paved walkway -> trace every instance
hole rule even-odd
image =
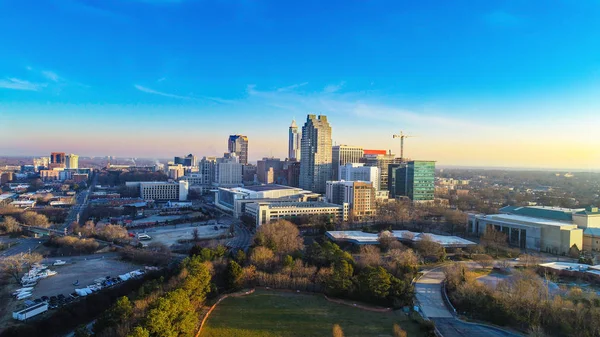
[[[415,284],[416,297],[424,314],[435,323],[436,327],[443,337],[463,337],[467,336],[482,337],[517,337],[521,335],[505,331],[500,329],[478,324],[464,322],[456,318],[446,304],[442,297],[442,283],[444,279],[443,267],[438,267],[426,272]]]

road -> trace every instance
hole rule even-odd
[[[444,279],[443,267],[438,267],[428,271],[425,271],[423,276],[415,283],[416,298],[424,315],[433,321],[443,337],[462,337],[466,336],[481,337],[513,337],[522,336],[517,334],[479,324],[469,323],[457,319],[454,314],[448,307],[442,297],[442,283]]]
[[[41,239],[29,238],[22,238],[11,242],[11,246],[5,250],[0,252],[0,257],[7,257],[24,253],[28,253],[34,250],[43,242]]]
[[[81,216],[87,205],[88,198],[97,182],[97,176],[98,175],[94,174],[92,181],[88,189],[81,192],[76,195],[76,203],[71,207],[63,225],[58,228],[62,230],[69,227],[72,222],[78,222]]]
[[[252,234],[241,222],[237,222],[233,224],[235,237],[227,243],[227,246],[231,248],[232,251],[242,250],[245,252],[247,252],[251,244]]]

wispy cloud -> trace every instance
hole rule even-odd
[[[163,92],[155,90],[139,85],[138,86],[137,84],[133,86],[138,90],[146,93],[153,94],[166,97],[180,99],[188,100],[193,99],[192,97],[173,94]]]
[[[282,92],[291,91],[300,87],[304,86],[308,84],[308,82],[302,82],[304,83],[295,84],[288,86],[280,88],[277,89],[278,92]]]
[[[156,82],[158,83],[162,82],[166,80],[166,77],[161,77],[163,78],[159,78]]]
[[[37,91],[46,86],[46,84],[33,83],[28,81],[15,78],[7,78],[0,81],[0,88],[18,90]]]
[[[41,74],[47,79],[54,82],[58,82],[61,81],[61,77],[58,76],[55,72],[51,71],[42,71]]]
[[[486,23],[492,26],[505,27],[514,26],[520,23],[522,19],[512,14],[504,11],[498,10],[488,13],[486,13],[483,18]]]
[[[331,84],[324,87],[323,92],[326,93],[333,93],[337,92],[342,89],[345,84],[345,81],[343,81],[338,84]]]

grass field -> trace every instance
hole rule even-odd
[[[419,330],[419,326],[401,312],[380,313],[367,311],[344,305],[329,302],[320,295],[311,295],[261,290],[257,290],[254,294],[241,297],[225,299],[217,306],[210,316],[204,328],[200,337],[264,337],[287,336],[332,336],[332,325],[338,324],[342,327],[345,337],[383,336],[392,336],[392,328],[394,323],[398,323],[411,336],[424,336]]]

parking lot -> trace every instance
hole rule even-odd
[[[199,238],[206,239],[216,238],[220,236],[227,235],[229,231],[229,225],[222,224],[218,226],[217,230],[214,229],[214,225],[194,226],[191,224],[180,224],[182,225],[146,229],[145,231],[152,239],[144,242],[148,243],[155,242],[159,242],[169,246],[179,243],[178,240],[189,240],[193,238],[193,231],[197,228]],[[133,232],[140,233],[145,232],[143,230]]]
[[[120,260],[113,256],[108,258],[96,257],[87,260],[73,259],[74,260],[64,259],[68,264],[60,266],[53,266],[49,265],[48,268],[57,272],[58,274],[39,281],[32,291],[32,295],[29,299],[33,300],[42,296],[54,296],[61,294],[68,296],[73,293],[75,288],[83,288],[88,285],[93,284],[95,279],[108,276],[115,277],[119,275],[133,270],[140,269],[140,266],[125,262]],[[72,284],[77,281],[79,281],[78,287]]]

